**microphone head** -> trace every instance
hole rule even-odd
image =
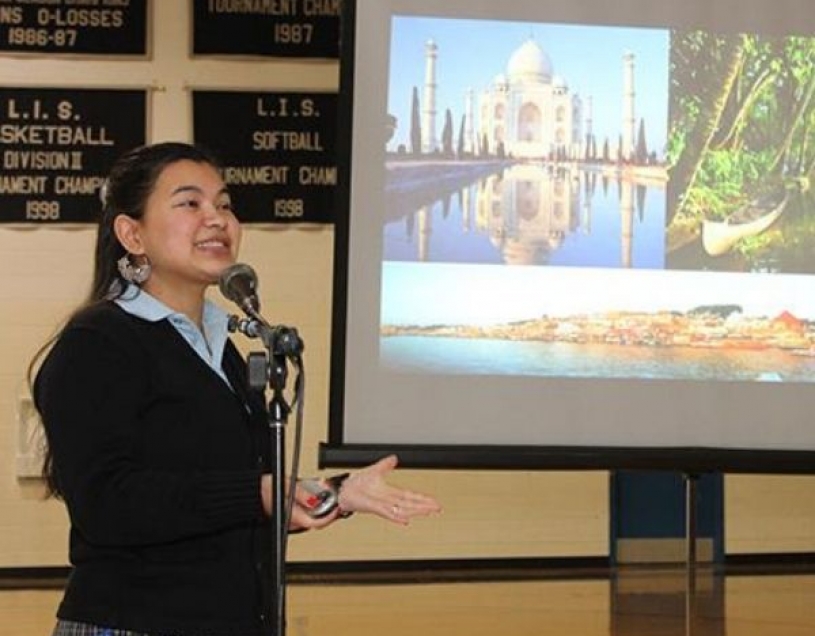
[[[259,311],[259,301],[257,295],[258,280],[254,269],[247,264],[237,263],[227,268],[221,275],[219,279],[219,289],[222,295],[238,305],[248,313]]]

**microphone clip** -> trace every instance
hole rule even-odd
[[[230,333],[238,332],[250,338],[256,338],[260,337],[260,329],[261,323],[257,319],[249,317],[240,317],[234,314],[230,314],[228,318],[227,328]]]
[[[265,321],[252,317],[240,317],[234,314],[229,316],[228,323],[228,329],[230,333],[239,332],[250,338],[260,338],[272,356],[297,357],[301,355],[304,347],[303,342],[295,328],[281,325],[274,326],[268,325]]]

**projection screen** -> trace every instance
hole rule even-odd
[[[815,10],[808,0],[638,0],[616,1],[357,0],[344,2],[339,125],[342,175],[337,219],[329,438],[320,450],[323,465],[360,464],[393,449],[407,466],[527,468],[665,468],[690,471],[811,472],[815,465],[815,203],[811,186],[815,155]]]

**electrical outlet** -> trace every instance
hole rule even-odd
[[[44,433],[39,416],[30,396],[26,395],[18,398],[16,419],[18,429],[16,455],[16,474],[18,478],[40,478],[41,474],[44,446]]]

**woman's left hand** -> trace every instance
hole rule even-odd
[[[390,455],[369,466],[351,473],[341,486],[339,493],[339,507],[342,512],[349,513],[353,512],[370,513],[399,524],[407,525],[410,519],[417,516],[425,516],[442,511],[440,504],[431,496],[392,486],[385,480],[398,464],[398,458],[394,455]]]

